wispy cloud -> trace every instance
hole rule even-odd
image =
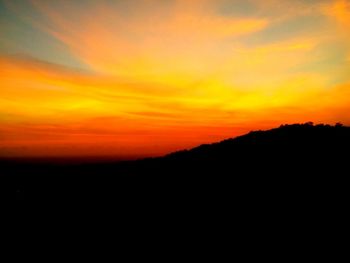
[[[171,5],[158,1],[150,8],[149,1],[137,1],[136,7],[131,10],[125,10],[125,7],[116,8],[108,5],[98,4],[83,7],[85,12],[65,13],[45,2],[33,1],[34,5],[51,23],[46,30],[69,47],[73,54],[97,71],[111,74],[115,74],[129,77],[146,78],[152,77],[160,81],[165,82],[188,79],[188,75],[200,74],[206,74],[226,56],[227,46],[227,39],[249,34],[263,29],[269,24],[267,19],[250,17],[242,18],[226,17],[215,13],[214,1],[174,1]],[[122,12],[129,12],[125,16]]]
[[[338,22],[339,26],[343,28],[343,29],[347,29],[350,25],[350,2],[347,0],[336,0],[326,5],[324,5],[324,10],[326,14],[333,18]]]
[[[118,153],[152,155],[229,137],[257,128],[266,128],[285,122],[305,121],[348,122],[349,100],[349,78],[343,78],[350,65],[345,62],[346,54],[340,59],[340,46],[344,46],[347,52],[350,42],[345,30],[349,25],[349,2],[344,0],[334,1],[250,1],[252,11],[234,15],[219,11],[225,8],[239,6],[243,1],[88,1],[82,7],[81,2],[63,1],[56,2],[33,0],[27,2],[32,11],[26,14],[15,3],[9,2],[12,11],[33,28],[46,34],[62,45],[68,54],[86,65],[85,70],[59,65],[54,62],[21,55],[14,56],[0,55],[0,131],[2,138],[0,155],[24,153],[23,146],[32,149],[33,154],[61,154],[65,152],[86,153]],[[289,26],[303,16],[312,18],[316,15],[322,24],[313,23],[308,32],[290,31]],[[341,76],[344,83],[338,83]]]

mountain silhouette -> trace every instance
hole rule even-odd
[[[245,135],[211,144],[202,145],[193,149],[180,151],[161,157],[133,161],[79,164],[63,164],[35,163],[12,160],[1,161],[2,173],[1,192],[22,202],[30,202],[37,200],[52,202],[79,200],[100,200],[112,202],[124,207],[168,207],[179,206],[189,209],[212,207],[230,207],[234,204],[273,203],[281,206],[296,200],[305,207],[314,199],[326,203],[330,200],[344,200],[347,191],[345,187],[349,169],[350,129],[338,123],[334,126],[328,125],[314,125],[310,123],[283,125],[278,128],[265,131],[253,131]]]

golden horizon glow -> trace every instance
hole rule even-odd
[[[279,0],[256,1],[218,0],[189,0],[75,1],[12,1],[0,0],[3,15],[0,21],[0,106],[0,156],[114,156],[123,157],[160,155],[173,151],[236,136],[252,130],[271,128],[280,124],[311,121],[318,123],[342,123],[350,125],[350,37],[348,30],[350,23],[350,0],[295,1]]]

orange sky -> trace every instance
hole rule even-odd
[[[0,156],[98,156],[135,157],[161,155],[173,151],[236,136],[254,129],[267,129],[281,124],[308,121],[330,123],[341,122],[350,126],[350,0],[325,1],[250,0],[192,0],[70,1],[64,0],[50,1],[0,0]]]

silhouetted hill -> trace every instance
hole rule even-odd
[[[239,137],[208,145],[202,145],[193,149],[176,152],[163,157],[116,163],[82,164],[43,164],[3,161],[1,165],[2,192],[8,194],[22,202],[37,200],[53,202],[65,200],[72,201],[97,200],[110,201],[125,207],[143,207],[151,205],[166,207],[180,205],[189,209],[207,206],[220,207],[227,205],[268,202],[279,202],[283,205],[294,200],[309,202],[315,198],[324,201],[345,198],[345,185],[348,175],[349,165],[350,127],[323,125],[307,124],[282,125],[278,128],[266,131],[254,131]]]

